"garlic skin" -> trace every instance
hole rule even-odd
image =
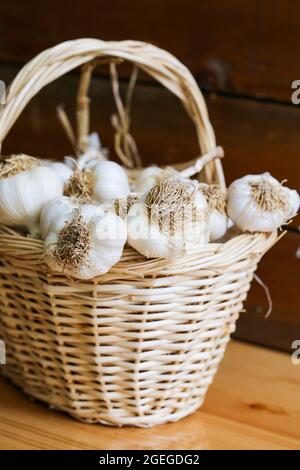
[[[143,201],[139,201],[132,205],[128,212],[127,222],[128,242],[133,248],[148,258],[170,258],[184,254],[194,246],[208,243],[207,216],[208,206],[205,197],[197,188],[197,183],[178,177],[172,177],[162,181],[148,192]]]
[[[243,231],[258,232],[272,232],[289,221],[289,219],[296,215],[299,208],[299,194],[295,191],[285,187],[268,173],[264,173],[257,175],[249,175],[241,178],[233,182],[228,189],[227,211],[229,216],[236,225]]]
[[[287,220],[294,218],[297,214],[299,209],[300,203],[300,197],[297,191],[295,190],[290,189],[286,187],[282,187],[282,188],[286,195],[288,199],[289,203],[288,207]]]
[[[116,163],[111,161],[102,161],[95,165],[92,170],[93,192],[93,198],[97,203],[101,203],[105,202],[129,195],[130,189],[128,178],[124,169]]]
[[[208,218],[208,222],[207,220],[209,236],[209,241],[213,242],[218,240],[224,236],[227,231],[229,227],[228,218],[222,213],[218,210],[216,209],[212,209],[209,211]]]
[[[226,214],[226,191],[217,185],[209,185],[205,183],[199,183],[199,190],[203,193],[206,198],[208,206],[207,228],[209,236],[209,241],[213,242],[223,237],[228,229],[230,224],[229,220]]]
[[[34,158],[22,155],[12,157],[6,161],[8,167],[15,162],[19,165],[23,165],[23,162],[37,160],[32,167],[26,170],[15,173],[11,176],[9,174],[2,176],[4,165],[0,172],[0,218],[1,222],[9,226],[23,226],[28,228],[32,236],[36,236],[39,232],[39,219],[42,208],[48,202],[63,193],[63,184],[60,178],[51,168],[44,166],[42,162]]]
[[[135,203],[130,209],[128,213],[128,242],[130,246],[148,258],[170,258],[182,252],[181,245],[175,238],[173,239],[168,236],[168,234],[160,230],[158,225],[150,221],[147,207],[141,203]]]
[[[73,209],[72,202],[61,201],[61,212],[56,217],[54,209],[55,204],[44,211],[42,223],[47,224],[49,230],[44,241],[44,261],[53,271],[60,272],[77,279],[90,279],[107,272],[121,258],[124,245],[127,238],[127,227],[121,218],[111,213],[105,213],[101,207],[90,204],[79,204]],[[45,226],[44,234],[47,231]]]
[[[60,162],[51,162],[49,165],[49,166],[61,179],[64,185],[68,180],[69,180],[73,173],[73,171],[69,166],[64,163]]]
[[[174,168],[170,167],[163,169],[156,166],[151,166],[146,168],[139,173],[134,184],[134,188],[135,192],[142,193],[148,192],[149,190],[160,182],[162,178],[167,178],[171,176],[175,176],[179,174]]]
[[[50,231],[60,231],[64,226],[66,222],[70,221],[72,216],[80,205],[71,198],[64,196],[60,196],[52,200],[45,205],[42,210],[40,220],[40,232],[44,240]]]
[[[95,131],[88,136],[88,148],[86,152],[80,156],[78,160],[78,164],[79,168],[84,169],[93,169],[96,165],[98,163],[104,160],[108,160],[108,150],[102,147],[101,142],[99,136]]]

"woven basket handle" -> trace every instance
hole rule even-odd
[[[172,92],[180,99],[195,125],[201,153],[205,154],[216,147],[215,135],[209,119],[206,104],[195,80],[187,68],[171,54],[150,44],[134,41],[108,42],[96,39],[81,39],[65,42],[46,50],[38,55],[23,67],[14,80],[9,88],[6,104],[0,112],[0,149],[4,139],[29,101],[45,86],[73,69],[97,58],[120,58],[134,63]],[[206,179],[210,183],[218,183],[224,185],[224,177],[221,163],[218,158],[205,166]]]

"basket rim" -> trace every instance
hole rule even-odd
[[[93,280],[101,279],[104,276],[115,275],[118,273],[128,273],[142,276],[157,273],[165,274],[180,273],[189,273],[203,269],[215,269],[219,272],[226,266],[234,264],[251,257],[262,257],[285,233],[284,231],[279,237],[277,231],[267,233],[246,233],[234,236],[228,240],[222,243],[209,243],[195,247],[185,254],[180,256],[168,259],[158,258],[150,258],[148,259],[131,247],[126,244],[120,261],[111,268],[106,274],[93,278]],[[4,258],[12,258],[17,260],[25,268],[30,265],[40,266],[45,273],[54,274],[43,261],[42,257],[43,253],[43,240],[31,238],[3,225],[0,225],[0,255]],[[66,274],[54,273],[61,277],[67,278]]]

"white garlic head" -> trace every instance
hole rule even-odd
[[[102,208],[91,204],[79,204],[74,210],[71,202],[69,206],[66,201],[62,201],[62,207],[65,203],[65,213],[61,210],[59,216],[54,215],[53,206],[43,211],[41,224],[48,225],[48,232],[44,241],[44,261],[53,271],[60,272],[72,277],[80,279],[89,279],[105,273],[120,260],[127,237],[126,226],[122,219],[113,213],[105,213]]]
[[[80,202],[93,202],[99,204],[110,202],[113,202],[116,198],[125,197],[131,192],[127,175],[124,169],[116,163],[111,161],[103,161],[98,163],[92,168],[76,168],[72,175],[66,183],[64,189],[64,195],[77,198]]]
[[[206,222],[208,205],[204,196],[198,189],[198,183],[179,177],[171,177],[162,180],[147,193],[143,199],[132,205],[128,212],[127,222],[128,232],[128,243],[146,257],[154,258],[159,257],[168,258],[185,253],[191,248],[197,245],[207,243],[208,239]]]
[[[226,190],[222,188],[218,185],[213,184],[209,185],[205,183],[199,183],[199,189],[204,195],[207,201],[208,206],[207,228],[209,235],[209,241],[215,241],[223,237],[229,227],[229,220],[226,213],[226,196],[227,198]]]
[[[143,193],[147,192],[156,185],[163,179],[178,175],[178,172],[174,168],[170,167],[163,169],[156,166],[151,166],[146,168],[140,172],[135,181],[134,186],[136,192]]]
[[[232,220],[241,230],[253,232],[271,232],[277,229],[295,216],[299,208],[299,196],[297,192],[286,187],[268,173],[256,175],[248,175],[233,182],[228,189],[227,213]]]
[[[130,192],[130,188],[128,178],[126,173],[124,169],[118,164],[114,162],[110,161],[103,161],[95,165],[92,170],[93,188],[93,196],[96,202],[102,203],[109,200],[113,200],[119,197],[127,196]]]
[[[0,164],[0,218],[1,222],[9,226],[23,226],[27,228],[33,236],[37,235],[39,231],[39,219],[41,211],[44,205],[55,197],[62,195],[63,191],[63,184],[61,178],[52,169],[47,166],[40,160],[26,155],[21,154],[12,156]]]

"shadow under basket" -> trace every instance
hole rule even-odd
[[[184,256],[171,259],[147,259],[129,247],[125,248],[121,259],[108,273],[88,281],[77,281],[53,272],[42,262],[43,243],[2,226],[0,232],[0,336],[6,344],[6,365],[1,367],[2,373],[30,395],[85,422],[146,427],[177,420],[193,412],[202,404],[208,387],[212,381],[248,292],[257,264],[262,256],[277,240],[277,234],[244,234],[236,236],[223,243],[213,243],[197,247]],[[216,147],[216,142],[202,95],[189,71],[171,55],[151,45],[132,41],[108,42],[92,39],[84,39],[61,44],[42,53],[24,67],[11,85],[6,104],[0,113],[0,143],[4,139],[17,118],[30,99],[45,85],[77,66],[105,58],[111,60],[118,58],[129,60],[159,81],[180,99],[195,125],[202,155]],[[216,159],[205,166],[200,177],[210,183],[225,184],[220,160]],[[84,141],[85,130],[81,127],[81,141]],[[120,138],[126,138],[118,128]]]

